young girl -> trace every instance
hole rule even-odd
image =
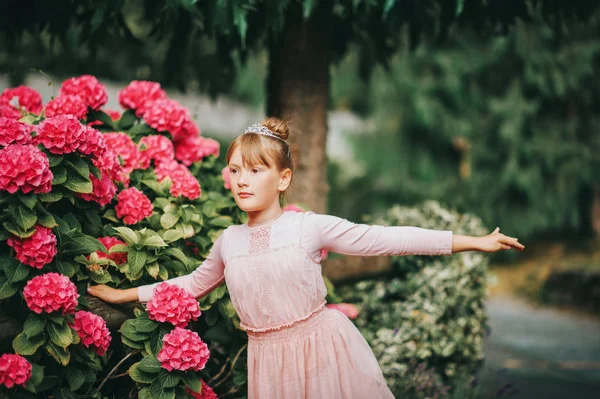
[[[355,224],[337,217],[312,213],[283,212],[279,202],[292,180],[292,163],[288,141],[289,129],[285,122],[275,118],[268,118],[260,125],[254,125],[233,141],[227,152],[231,189],[237,205],[249,215],[247,224],[228,227],[214,244],[207,259],[192,274],[168,280],[173,284],[183,287],[197,297],[205,296],[225,281],[242,326],[248,333],[248,398],[253,399],[282,399],[393,398],[371,349],[354,324],[343,313],[325,307],[326,288],[321,273],[320,256],[322,249],[344,254],[359,255],[445,255],[468,250],[491,252],[510,249],[525,249],[516,239],[500,234],[498,229],[485,237],[456,236],[450,231],[440,231],[409,227],[389,227]],[[114,289],[104,285],[89,287],[89,293],[111,303],[151,300],[155,284],[124,290]]]

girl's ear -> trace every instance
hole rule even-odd
[[[292,171],[288,168],[287,168],[280,172],[280,177],[278,186],[278,190],[282,192],[286,190],[289,186],[291,182],[292,175]]]

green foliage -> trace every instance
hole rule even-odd
[[[465,252],[447,257],[407,256],[393,258],[395,274],[393,278],[379,281],[364,281],[338,289],[338,294],[347,302],[355,303],[360,309],[356,324],[370,344],[391,389],[396,396],[416,394],[415,386],[427,381],[432,391],[424,390],[415,399],[441,393],[446,385],[455,385],[457,377],[464,379],[464,375],[473,375],[483,359],[483,338],[486,327],[486,316],[484,306],[487,260],[482,253]],[[472,215],[459,213],[444,208],[433,200],[413,208],[395,206],[385,214],[371,221],[377,224],[416,226],[439,230],[451,230],[457,234],[482,235],[486,231],[480,219]]]

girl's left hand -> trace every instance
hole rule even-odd
[[[520,243],[519,243],[517,238],[510,237],[500,233],[498,226],[491,234],[479,238],[479,250],[485,252],[496,252],[500,250],[505,250],[516,249],[522,251],[525,247]]]

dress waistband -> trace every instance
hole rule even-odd
[[[285,341],[306,336],[310,333],[316,331],[316,327],[326,322],[328,318],[326,317],[328,312],[324,311],[326,308],[324,304],[304,318],[285,325],[265,331],[254,331],[250,329],[247,330],[248,337],[250,341],[261,341],[276,342]]]

